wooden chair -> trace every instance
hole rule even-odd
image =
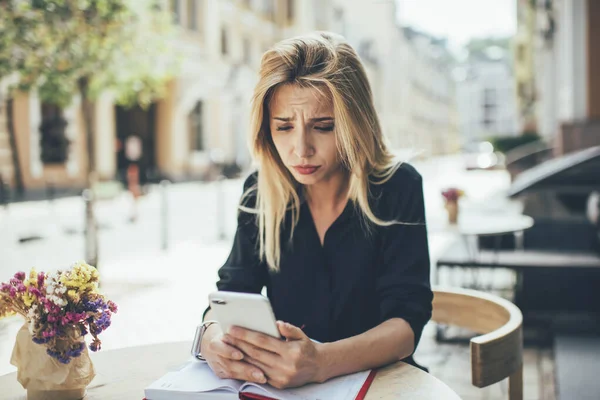
[[[433,312],[432,320],[441,324],[453,325],[473,331],[483,335],[475,337],[470,340],[472,376],[472,384],[477,387],[482,388],[509,377],[509,400],[523,400],[522,353],[523,344],[522,327],[522,314],[518,307],[508,301],[497,296],[474,290],[434,287]]]

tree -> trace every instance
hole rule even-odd
[[[40,15],[28,15],[26,19],[18,13],[13,2],[0,1],[0,102],[5,100],[5,106],[7,122],[7,128],[12,158],[15,187],[20,195],[24,190],[23,179],[16,139],[13,118],[13,99],[10,87],[16,80],[18,69],[23,65],[31,64],[31,58],[37,51],[31,40],[32,36],[27,34],[36,24],[35,19]],[[8,83],[5,93],[2,83]]]
[[[18,75],[18,88],[22,90],[36,89],[41,101],[65,107],[72,103],[74,96],[80,95],[88,157],[87,189],[92,188],[96,179],[96,170],[94,140],[94,99],[104,90],[114,90],[118,103],[129,105],[139,104],[145,106],[161,96],[167,82],[176,72],[178,58],[170,45],[173,32],[168,12],[152,1],[120,0],[0,0],[0,29],[6,25],[16,32],[0,42],[8,56],[5,70],[0,69],[0,75],[14,73]],[[96,230],[92,199],[86,215],[86,233],[94,238],[90,244],[93,249],[97,249]],[[87,261],[97,266],[97,257],[88,257]],[[20,55],[15,59],[10,59],[15,54]]]

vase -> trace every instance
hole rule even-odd
[[[47,354],[45,345],[34,343],[26,323],[18,332],[11,358],[11,364],[17,367],[17,379],[27,391],[27,400],[81,400],[85,395],[87,386],[95,376],[95,370],[87,349],[85,347],[80,356],[74,358],[67,364],[62,363]],[[80,336],[78,340],[84,341],[84,337]]]
[[[450,201],[448,203],[447,201],[445,206],[448,213],[448,220],[449,224],[457,224],[459,211],[458,202]]]

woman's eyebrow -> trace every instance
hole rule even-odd
[[[335,119],[331,117],[319,117],[317,118],[311,118],[310,121],[313,122],[333,121]],[[277,120],[285,122],[289,122],[293,120],[293,118],[287,117],[273,117],[274,120]]]

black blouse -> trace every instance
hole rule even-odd
[[[327,231],[322,246],[307,204],[303,202],[292,242],[289,241],[290,219],[282,227],[280,272],[270,271],[265,262],[260,262],[257,249],[258,230],[254,215],[239,211],[238,225],[231,253],[219,272],[218,290],[260,293],[265,285],[277,319],[303,328],[308,337],[321,342],[331,342],[360,334],[391,318],[401,318],[407,321],[414,332],[416,349],[424,326],[431,317],[432,305],[432,292],[430,286],[430,263],[425,218],[422,177],[411,165],[404,163],[385,184],[371,184],[370,204],[375,215],[384,220],[396,220],[408,223],[384,227],[370,224],[370,233],[358,211],[351,202]],[[256,182],[257,173],[253,173],[244,183],[244,191]],[[247,206],[254,207],[256,197],[245,200]]]

